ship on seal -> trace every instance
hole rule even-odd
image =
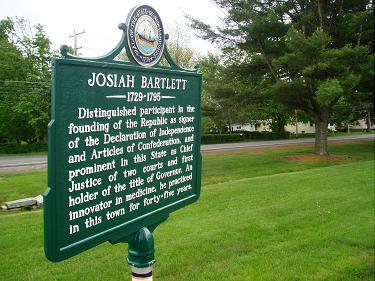
[[[157,45],[157,40],[151,36],[151,30],[149,30],[149,33],[147,37],[146,33],[147,35],[145,28],[142,35],[142,33],[137,33],[138,37],[140,43],[151,47],[155,46],[156,43]]]

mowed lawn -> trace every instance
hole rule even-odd
[[[374,141],[365,141],[347,144],[334,144],[329,146],[331,154],[327,157],[316,157],[312,152],[312,145],[294,148],[252,150],[239,150],[234,152],[208,153],[203,154],[202,181],[203,186],[210,184],[221,183],[246,178],[284,173],[324,167],[352,162],[374,160]],[[25,173],[0,173],[0,205],[8,201],[28,197],[34,197],[44,192],[47,185],[47,172],[44,170]]]
[[[317,159],[308,153],[311,148],[303,148],[269,151],[261,153],[247,152],[204,155],[203,168],[204,174],[201,198],[198,202],[172,214],[168,220],[155,230],[155,246],[157,262],[154,268],[154,280],[182,281],[209,280],[215,281],[244,280],[374,280],[374,148],[372,141],[358,144],[332,146],[332,154],[337,158]],[[68,260],[55,264],[46,260],[43,251],[43,234],[42,211],[34,211],[0,215],[0,254],[2,258],[0,265],[0,280],[130,280],[130,267],[126,264],[127,246],[106,243]],[[5,189],[3,176],[0,189]],[[7,175],[7,180],[13,179],[11,175]]]

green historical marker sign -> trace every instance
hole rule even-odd
[[[172,212],[197,200],[200,193],[201,160],[200,153],[200,106],[201,76],[194,71],[184,70],[175,65],[164,45],[164,33],[158,14],[150,6],[138,6],[130,12],[126,25],[122,24],[123,36],[118,46],[109,55],[96,59],[84,59],[68,55],[62,46],[65,59],[54,59],[53,64],[52,119],[49,125],[48,188],[45,194],[45,255],[52,261],[63,260],[106,241],[114,243],[128,241],[130,236],[143,227],[153,229]],[[114,59],[124,47],[127,52],[130,62],[121,62]],[[171,66],[165,67],[159,65],[162,53]]]

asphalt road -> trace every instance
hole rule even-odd
[[[1,156],[0,159],[0,168],[10,167],[25,166],[36,165],[40,165],[47,164],[47,155],[33,155],[29,156]]]
[[[217,144],[207,145],[201,145],[201,151],[203,152],[207,151],[222,150],[229,150],[245,148],[259,148],[263,147],[282,146],[288,145],[292,146],[294,145],[303,144],[314,143],[315,139],[313,138],[303,138],[301,139],[291,139],[283,140],[261,141],[244,142],[238,143]],[[375,134],[369,134],[365,135],[341,136],[333,137],[329,137],[329,141],[352,140],[360,140],[373,139],[375,138]]]
[[[285,140],[263,141],[258,141],[235,143],[222,144],[202,145],[201,150],[202,152],[224,150],[229,150],[247,148],[254,148],[291,145],[290,146],[302,144],[314,143],[314,138],[306,138],[304,139],[291,139]],[[43,166],[47,164],[47,155],[34,155],[32,156],[8,156],[0,157],[0,169],[4,168],[8,168],[24,166]],[[370,134],[366,135],[341,136],[337,137],[330,137],[328,141],[353,140],[375,139],[375,134]]]

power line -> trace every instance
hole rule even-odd
[[[17,83],[32,84],[48,84],[51,82],[38,82],[26,81],[6,80],[0,80],[0,83]]]
[[[14,94],[18,95],[27,94],[37,94],[48,95],[51,91],[51,87],[50,82],[40,82],[24,81],[20,81],[12,80],[14,81],[6,80],[0,80],[0,94]]]
[[[49,92],[45,91],[39,91],[23,92],[1,92],[0,90],[0,94],[11,94],[18,95],[33,94],[47,95],[51,94]]]
[[[46,86],[40,85],[21,85],[23,86],[15,85],[0,85],[0,89],[31,89],[46,89],[50,88],[49,85],[44,85]]]

